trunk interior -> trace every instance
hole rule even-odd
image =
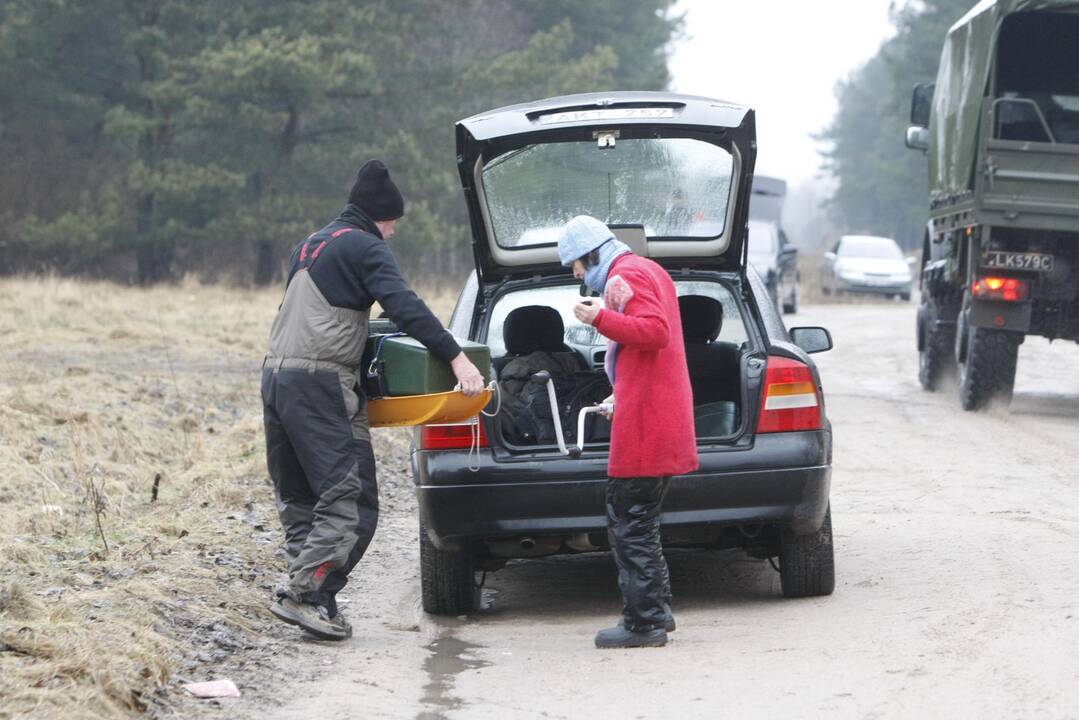
[[[612,393],[604,366],[609,342],[592,327],[577,322],[572,309],[580,297],[579,286],[564,283],[530,286],[502,293],[494,299],[484,341],[491,347],[492,363],[502,394],[500,412],[488,427],[491,441],[510,450],[534,453],[539,450],[558,452],[547,387],[532,381],[533,374],[542,371],[549,373],[556,394],[561,425],[566,446],[578,445],[578,418],[581,409],[603,401]],[[696,432],[699,446],[733,442],[739,436],[744,417],[742,361],[749,344],[742,306],[729,285],[715,280],[681,280],[676,283],[694,402]],[[584,427],[584,453],[607,450],[610,437],[611,422],[598,414],[588,414]]]

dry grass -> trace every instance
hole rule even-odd
[[[210,679],[238,664],[243,655],[265,644],[274,627],[264,609],[281,564],[273,557],[279,534],[265,470],[257,368],[281,291],[242,291],[186,283],[177,287],[142,289],[50,279],[0,281],[0,510],[0,717],[71,718],[168,714],[175,704],[177,679]],[[447,292],[430,303],[445,319],[454,299]]]

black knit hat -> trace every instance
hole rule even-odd
[[[404,200],[399,190],[390,178],[389,172],[384,163],[379,160],[370,160],[361,167],[349,196],[349,202],[359,207],[374,221],[382,221],[398,219],[404,215]]]

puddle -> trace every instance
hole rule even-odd
[[[474,656],[473,651],[482,647],[465,642],[445,632],[426,647],[430,654],[422,665],[428,677],[421,701],[424,709],[416,716],[416,720],[445,720],[447,711],[457,710],[465,703],[453,694],[454,685],[456,676],[465,671],[490,666],[489,662],[481,660]]]

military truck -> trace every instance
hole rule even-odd
[[[985,407],[995,396],[1009,400],[1014,386],[1018,349],[1027,335],[1079,341],[1079,52],[1079,3],[1060,0],[983,0],[954,25],[947,34],[935,83],[914,87],[906,146],[927,152],[929,165],[929,223],[925,232],[917,320],[920,384],[927,390],[936,390],[943,375],[957,370],[961,406],[968,411]]]

